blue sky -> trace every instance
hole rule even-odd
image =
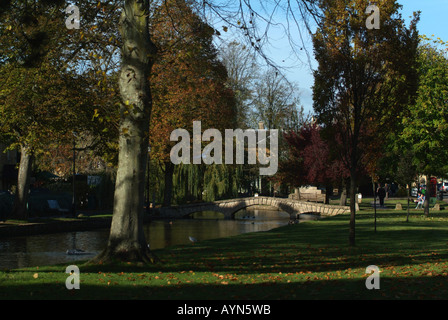
[[[401,13],[407,24],[410,20],[409,17],[415,11],[421,11],[421,18],[418,27],[420,34],[424,34],[431,37],[433,35],[440,38],[445,41],[448,41],[448,0],[402,0],[398,2],[403,5]],[[312,111],[312,94],[311,87],[313,83],[313,79],[309,64],[294,64],[292,68],[286,73],[288,80],[298,83],[301,91],[300,94],[301,101],[306,111]],[[275,45],[276,49],[272,49],[273,58],[281,65],[283,60],[288,56],[286,51],[280,43],[285,41],[284,37],[279,37],[279,45]],[[312,45],[308,41],[308,50],[312,55]],[[302,60],[306,62],[305,55]]]

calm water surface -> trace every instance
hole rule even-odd
[[[190,243],[189,236],[195,237],[198,241],[209,239],[227,237],[249,232],[265,231],[288,224],[289,215],[283,212],[263,210],[254,210],[250,211],[242,210],[236,215],[236,220],[223,220],[218,213],[203,212],[195,214],[195,219],[179,220],[156,220],[144,226],[151,249],[158,249],[170,246]],[[109,233],[108,228],[91,231],[63,233],[17,237],[6,239],[0,239],[0,269],[7,269],[75,262],[75,261],[88,259],[101,251],[106,245]],[[90,255],[67,255],[66,251],[73,248],[82,249]]]

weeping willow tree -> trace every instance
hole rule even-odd
[[[219,164],[214,164],[207,167],[207,169],[204,174],[204,189],[203,200],[208,201],[213,201],[228,198],[232,198],[237,197],[241,180],[241,176],[242,172],[241,166],[235,166]]]
[[[181,164],[176,166],[173,175],[173,204],[178,205],[199,201],[213,201],[223,199],[228,199],[237,197],[240,190],[244,189],[244,174],[242,165],[227,165],[221,164],[205,165]],[[150,202],[162,203],[164,198],[165,179],[163,169],[163,164],[154,161],[150,163],[149,173],[151,178],[151,183],[147,192],[150,197]]]
[[[186,203],[198,200],[200,200],[203,187],[203,180],[204,170],[203,166],[201,166],[190,164],[181,164],[177,166],[173,175],[173,199],[175,203],[180,204]]]

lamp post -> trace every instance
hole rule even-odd
[[[150,185],[150,171],[149,173],[150,165],[150,155],[149,155],[151,148],[152,147],[148,146],[147,166],[146,175],[147,173],[146,179],[147,177],[146,185],[147,183],[146,190],[146,213],[149,214],[150,212],[150,193],[149,189]]]
[[[258,178],[258,183],[260,197],[262,194],[262,177],[260,174]],[[265,130],[264,123],[263,121],[259,121],[258,126],[258,131],[263,131]],[[257,144],[266,139],[266,138],[262,140],[258,140],[259,139],[260,139],[258,134],[257,142]]]
[[[72,216],[75,217],[76,215],[76,197],[75,192],[76,190],[75,185],[76,167],[75,169],[76,157],[76,132],[73,132],[73,175],[72,180],[73,178],[72,185],[73,190],[72,201]]]

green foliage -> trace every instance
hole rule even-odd
[[[35,154],[44,153],[56,145],[72,142],[72,131],[85,132],[104,138],[107,131],[112,131],[110,123],[116,120],[113,109],[115,87],[111,85],[109,79],[115,80],[113,72],[115,53],[115,28],[110,28],[115,20],[106,15],[116,15],[116,7],[111,7],[109,3],[84,0],[77,3],[83,13],[83,30],[68,30],[65,26],[62,12],[68,4],[63,1],[41,1],[33,3],[21,0],[11,4],[0,22],[0,134],[7,138],[10,148],[15,148],[21,145],[28,145]],[[114,140],[108,135],[104,144],[97,144],[99,154],[110,151],[106,147],[107,139]],[[99,34],[105,38],[100,39]]]
[[[203,173],[204,169],[203,166],[196,165],[190,164],[181,164],[176,167],[173,176],[173,190],[174,202],[180,204],[196,201],[201,198],[201,196],[203,185]]]
[[[242,165],[207,165],[181,164],[175,167],[173,175],[173,203],[178,205],[198,201],[212,201],[231,198],[238,196],[238,192],[242,182]],[[165,185],[163,166],[156,161],[152,161],[150,165],[150,171],[149,171],[151,182],[149,188],[150,201],[152,202],[154,195],[156,203],[163,203]]]
[[[240,169],[239,171],[239,166],[221,165],[216,165],[214,164],[207,167],[204,176],[204,200],[208,201],[212,201],[231,198],[236,197],[238,193],[239,177]]]
[[[423,37],[423,42],[419,48],[418,68],[419,76],[419,84],[416,103],[409,106],[409,114],[402,119],[403,129],[400,138],[414,153],[414,161],[420,172],[440,175],[445,176],[448,171],[448,166],[446,160],[448,156],[446,146],[448,143],[448,60],[446,52],[448,44],[441,41],[435,41],[437,45],[442,45],[446,49],[440,49],[436,45],[432,45],[428,42],[428,38]]]

